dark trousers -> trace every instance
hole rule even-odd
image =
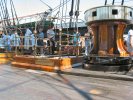
[[[48,39],[47,44],[49,47],[49,52],[50,54],[54,54],[55,48],[55,44],[54,40],[49,40]]]

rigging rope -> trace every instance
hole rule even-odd
[[[115,1],[115,0],[113,0],[112,3],[113,6]]]
[[[67,8],[67,4],[66,2],[65,14],[65,22],[66,24],[66,20]],[[67,0],[66,1],[67,3]]]
[[[66,17],[66,14],[67,14],[67,7],[68,6],[66,2],[66,10],[65,10],[65,24],[67,19]],[[68,34],[69,32],[68,32],[69,31],[67,27],[67,33],[66,34]],[[66,1],[67,2],[67,0]],[[68,26],[67,26],[68,27]],[[69,42],[69,41],[68,42]]]
[[[62,18],[63,20],[63,16],[64,6],[64,0],[63,1],[62,12],[61,20]],[[63,27],[62,24],[62,19],[61,22],[61,29]]]
[[[107,0],[105,0],[105,4],[103,5],[107,5]]]
[[[7,0],[6,1],[4,0],[5,8],[5,17],[7,21],[7,25],[10,26],[11,23],[9,19],[10,19],[7,6]]]
[[[62,7],[63,5],[62,3],[60,4],[54,8],[53,7],[53,12],[59,9],[59,7]],[[66,4],[71,0],[66,0],[66,2],[64,2],[64,6]]]
[[[77,7],[75,12],[76,20],[75,29],[76,27],[78,32],[78,25],[77,27],[79,13],[79,8],[80,0],[77,0],[76,5]]]
[[[2,19],[4,19],[4,13],[3,8],[4,10],[3,6],[3,2],[1,0],[0,4],[2,16]]]
[[[69,28],[73,27],[71,26],[72,22],[73,13],[74,1],[75,0],[72,0],[71,7],[71,9],[69,13],[70,19],[70,21]]]
[[[15,25],[15,18],[13,12],[12,4],[10,0],[11,10],[11,12],[13,20],[13,25]]]
[[[60,12],[61,6],[59,6],[59,10],[58,17],[59,19],[60,14]],[[57,20],[57,24],[55,25],[57,26],[59,20],[58,18]],[[60,1],[60,5],[62,4],[61,0]],[[56,28],[57,28],[58,27],[56,27]]]
[[[4,10],[4,5],[2,0],[1,0],[0,4],[1,10],[1,17],[3,25],[3,30],[4,28],[7,34],[6,27],[6,23]]]
[[[121,5],[125,4],[124,3],[124,0],[122,0]]]
[[[3,22],[5,27],[9,26],[7,27],[11,26],[11,19],[9,18],[12,17],[13,18],[13,22],[15,25],[15,22],[14,17],[16,20],[17,18],[17,24],[19,24],[17,16],[14,5],[12,0],[10,0],[9,4],[11,4],[9,5],[11,6],[7,7],[8,6],[7,2],[8,4],[7,0],[2,0],[0,1],[0,5],[1,11],[0,9],[1,18],[2,22]],[[8,8],[10,7],[11,10],[11,16],[9,15],[9,11]]]

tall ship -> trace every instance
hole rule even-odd
[[[132,62],[131,52],[128,51],[124,40],[124,35],[127,31],[129,27],[133,24],[133,18],[132,14],[133,12],[133,8],[128,6],[124,6],[124,0],[121,1],[121,5],[115,5],[113,0],[111,5],[107,5],[107,0],[105,0],[105,4],[103,6],[99,6],[86,10],[84,14],[85,18],[85,22],[79,18],[80,14],[80,0],[74,1],[76,0],[71,0],[61,1],[57,7],[53,8],[41,0],[39,0],[49,8],[45,11],[40,13],[28,15],[26,16],[18,17],[13,0],[8,1],[2,0],[1,5],[1,19],[0,28],[1,32],[0,45],[0,51],[6,56],[7,53],[12,54],[16,57],[12,64],[16,66],[20,66],[18,62],[25,58],[25,57],[29,59],[26,63],[30,64],[30,58],[33,59],[34,65],[38,65],[54,66],[53,69],[61,70],[53,59],[59,59],[58,64],[63,63],[64,68],[71,65],[78,64],[83,66],[83,68],[98,65],[102,65],[120,66],[118,67],[125,66],[125,70],[130,69]],[[85,32],[93,36],[87,41],[88,45],[86,48],[85,36]],[[64,59],[66,57],[71,59],[63,61],[69,61],[66,63],[60,62],[60,59]],[[69,16],[66,15],[67,11],[68,4],[71,4],[69,10],[70,8]],[[51,64],[47,64],[47,60],[49,63]],[[19,63],[25,63],[24,61]],[[21,60],[18,61],[19,57]]]

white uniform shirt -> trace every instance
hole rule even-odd
[[[31,34],[31,38],[30,39],[32,47],[36,45],[37,45],[37,44],[34,34]]]
[[[129,52],[133,52],[133,30],[131,28],[128,33],[127,46]],[[131,39],[132,40],[130,40],[130,39]],[[131,41],[131,44],[130,42]]]
[[[11,42],[11,45],[14,46],[19,46],[20,44],[20,38],[18,34],[17,33],[13,33],[15,34],[12,34],[10,38]]]
[[[30,42],[31,37],[29,36],[32,34],[31,30],[27,28],[26,31],[24,39],[24,47],[25,49],[29,49],[30,45],[31,45]]]
[[[5,46],[10,45],[10,35],[6,34],[8,35],[4,35],[3,40],[4,40],[4,44]]]
[[[55,31],[54,33],[53,29],[48,29],[47,33],[47,37],[50,39],[53,38],[54,40],[55,36]]]

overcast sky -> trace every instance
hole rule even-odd
[[[50,8],[44,4],[39,0],[13,0],[14,4],[17,14],[18,17],[25,16],[37,13],[44,12],[48,9]],[[93,7],[99,6],[103,6],[105,2],[105,0],[80,0],[80,4],[79,11],[80,9],[80,14],[79,18],[83,20],[84,20],[84,12],[88,9],[89,9]],[[60,3],[60,0],[41,0],[44,2],[52,8],[53,8],[57,7]],[[70,1],[67,5],[67,13],[66,10],[66,6],[64,6],[64,8],[63,13],[67,16],[69,16],[69,14],[71,6],[71,2],[73,0],[70,0]],[[124,6],[125,5],[132,6],[133,8],[133,0],[125,0]],[[115,0],[115,5],[121,5],[121,1],[123,0]],[[111,4],[113,0],[108,0],[107,5],[111,5]],[[57,12],[58,11],[59,11],[59,9],[57,10],[53,13],[54,16]],[[62,0],[61,0],[62,2],[64,1]],[[68,0],[63,0],[66,1]],[[61,9],[60,11],[62,11]],[[76,0],[75,1],[76,3]],[[75,10],[75,7],[74,8]]]

